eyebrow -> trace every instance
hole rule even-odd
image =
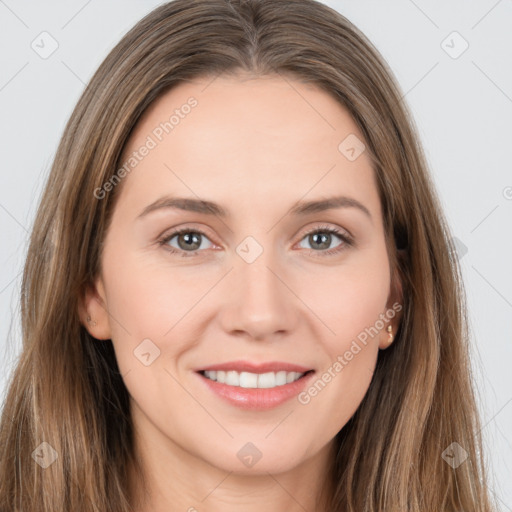
[[[137,218],[141,218],[157,210],[164,209],[177,209],[185,211],[218,216],[222,218],[227,218],[230,216],[227,210],[218,204],[211,201],[191,198],[173,197],[166,196],[157,200],[144,208]],[[353,198],[345,196],[335,196],[323,199],[307,201],[300,201],[293,205],[287,213],[296,216],[305,216],[311,214],[338,208],[355,208],[362,212],[372,221],[372,217],[370,211],[361,203]]]

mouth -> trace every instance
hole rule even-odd
[[[230,386],[248,389],[271,389],[283,386],[297,381],[314,370],[309,370],[306,372],[285,371],[285,370],[275,372],[255,373],[245,371],[241,372],[235,371],[209,370],[211,371],[199,371],[201,375],[209,380]]]
[[[316,371],[303,366],[287,363],[277,362],[257,364],[239,361],[196,369],[196,373],[209,390],[228,403],[242,409],[261,410],[271,409],[289,400],[300,393]]]

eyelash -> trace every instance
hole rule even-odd
[[[334,228],[327,226],[321,226],[312,229],[304,234],[301,241],[306,237],[312,234],[323,233],[333,234],[342,240],[342,244],[335,248],[321,251],[309,249],[309,254],[318,257],[326,257],[335,255],[355,245],[352,237],[336,228]],[[208,237],[204,232],[199,229],[193,229],[185,227],[177,229],[170,233],[165,235],[157,241],[159,245],[172,254],[178,254],[182,257],[188,257],[195,256],[203,250],[187,251],[177,250],[166,244],[173,238],[178,235],[185,233],[191,233],[198,234],[208,239]]]

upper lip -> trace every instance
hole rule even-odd
[[[198,372],[207,371],[227,371],[248,372],[257,374],[282,371],[304,373],[313,369],[304,366],[285,362],[274,361],[261,363],[257,363],[240,360],[205,366],[195,370]]]

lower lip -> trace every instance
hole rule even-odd
[[[314,374],[314,372],[310,372],[297,380],[291,383],[271,388],[243,388],[220,383],[209,379],[199,373],[197,373],[201,379],[209,388],[212,391],[231,404],[242,409],[255,410],[268,410],[276,407],[296,396],[303,390]]]

